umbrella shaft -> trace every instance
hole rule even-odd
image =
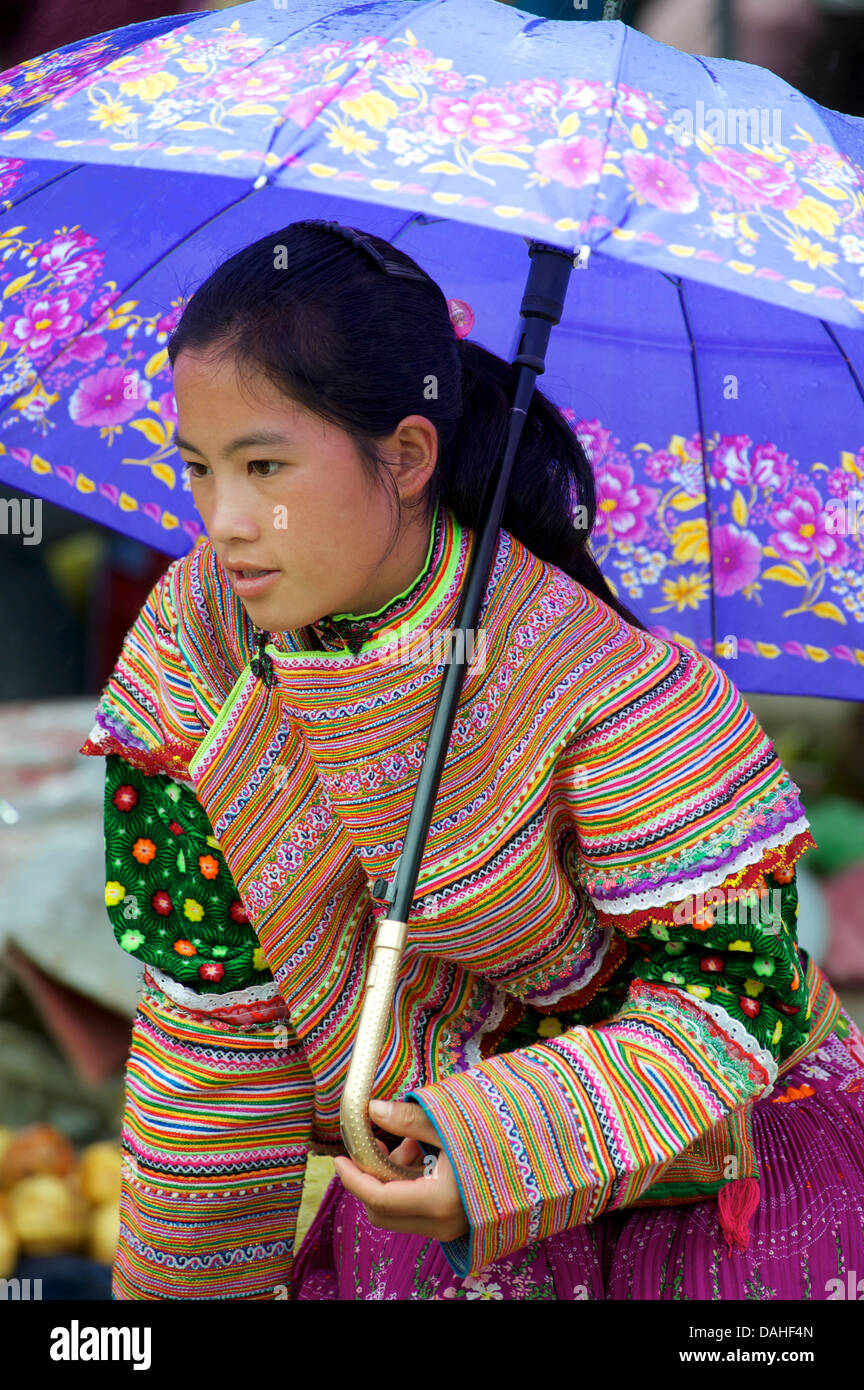
[[[386,899],[392,903],[390,914],[378,926],[353,1049],[340,1106],[340,1128],[347,1151],[358,1166],[384,1180],[417,1176],[382,1156],[375,1143],[368,1117],[368,1101],[373,1089],[386,1028],[391,1015],[398,971],[407,933],[407,925],[458,703],[468,665],[461,643],[462,659],[448,664],[439,691],[395,877]],[[455,627],[463,632],[477,625],[490,575],[511,472],[538,374],[545,370],[545,356],[552,325],[559,323],[574,256],[559,248],[531,242],[531,266],[521,308],[525,324],[514,361],[516,381],[507,442],[501,463],[491,482],[492,499],[477,537]]]
[[[490,485],[494,488],[474,550],[456,621],[456,631],[466,632],[477,627],[493,562],[512,469],[537,377],[545,370],[545,357],[551,328],[560,321],[573,261],[572,253],[540,243],[531,243],[531,266],[520,311],[525,323],[514,362],[516,381],[507,441],[501,463]],[[454,645],[461,658],[448,662],[439,690],[398,864],[391,914],[395,920],[408,921],[459,699],[469,664],[465,641]]]

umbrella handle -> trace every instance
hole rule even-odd
[[[374,1139],[368,1114],[368,1101],[372,1092],[387,1024],[390,1014],[401,957],[407,935],[407,924],[386,917],[378,924],[370,967],[366,981],[355,1042],[340,1104],[340,1128],[344,1144],[355,1163],[365,1171],[382,1180],[413,1179],[424,1175],[421,1171],[400,1166],[381,1153]]]

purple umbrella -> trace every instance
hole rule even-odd
[[[600,502],[591,546],[616,590],[658,634],[693,643],[730,666],[739,689],[864,698],[864,278],[864,122],[818,107],[762,68],[679,53],[615,23],[569,24],[540,20],[486,0],[379,3],[343,10],[329,0],[307,5],[301,22],[256,0],[238,12],[172,17],[90,39],[0,76],[0,324],[0,476],[11,485],[74,509],[176,556],[193,544],[201,529],[173,447],[174,405],[164,343],[188,293],[223,258],[267,231],[308,216],[333,218],[399,242],[473,315],[471,335],[507,357],[527,269],[526,236],[586,253],[550,344],[543,388],[559,403],[593,459]]]

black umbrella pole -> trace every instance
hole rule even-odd
[[[417,1170],[402,1168],[380,1153],[375,1143],[368,1117],[368,1106],[392,1005],[398,968],[407,935],[407,921],[413,901],[450,739],[467,670],[465,633],[477,629],[497,547],[510,477],[537,378],[544,370],[550,331],[560,320],[574,258],[572,253],[543,243],[529,242],[531,264],[520,313],[525,323],[514,360],[516,378],[507,439],[501,463],[490,482],[491,500],[479,528],[454,627],[463,637],[452,644],[460,659],[448,661],[439,690],[400,855],[396,862],[393,881],[382,895],[390,907],[390,914],[379,922],[357,1030],[340,1109],[342,1139],[354,1163],[383,1180],[419,1176]]]

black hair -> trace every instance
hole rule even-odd
[[[234,358],[239,375],[256,371],[296,403],[348,433],[370,478],[390,483],[397,509],[396,539],[402,526],[402,504],[376,442],[392,436],[403,417],[420,413],[437,428],[437,466],[417,506],[429,517],[439,496],[464,528],[480,528],[488,482],[503,454],[516,376],[511,364],[476,342],[456,336],[442,289],[410,257],[387,240],[368,233],[359,234],[390,263],[420,272],[417,279],[384,273],[365,252],[324,228],[298,222],[264,236],[222,262],[192,294],[167,345],[172,366],[182,349]],[[638,629],[644,624],[616,598],[590,552],[588,542],[596,514],[594,475],[581,443],[557,407],[535,386],[512,471],[501,525],[540,559],[562,569]],[[577,528],[573,522],[574,506],[582,505],[588,525]]]

